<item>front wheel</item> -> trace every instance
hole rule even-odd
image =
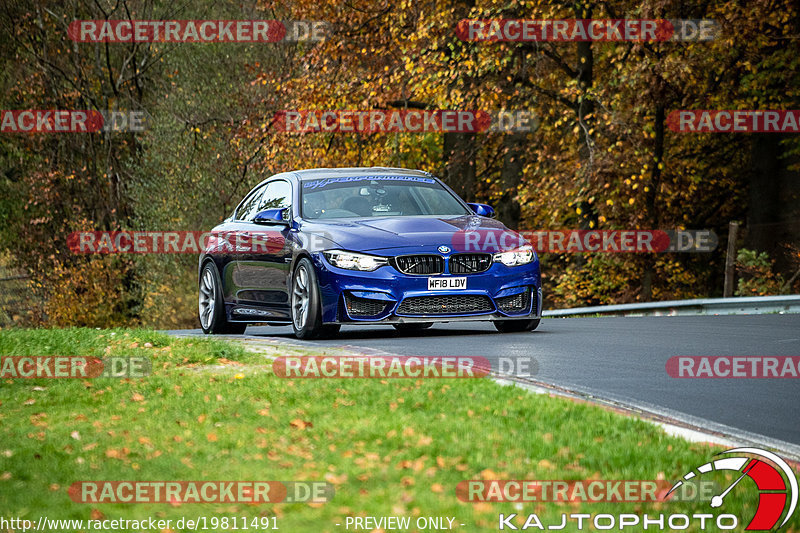
[[[495,327],[499,332],[506,333],[532,331],[539,327],[540,319],[531,319],[529,320],[499,320],[493,322]]]
[[[317,278],[313,265],[308,258],[300,258],[292,276],[291,309],[293,330],[297,338],[307,340],[335,335],[341,327],[336,324],[323,324],[321,316],[321,300]]]
[[[248,324],[228,322],[225,311],[222,289],[219,273],[214,263],[209,261],[204,266],[200,273],[198,308],[200,325],[205,334],[243,334]]]

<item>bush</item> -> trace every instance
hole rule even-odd
[[[766,252],[759,252],[743,248],[737,253],[736,265],[737,271],[741,274],[738,280],[736,296],[757,296],[783,294],[787,293],[788,287],[781,275],[773,272],[773,261]]]

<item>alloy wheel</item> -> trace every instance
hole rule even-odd
[[[199,317],[201,324],[204,329],[210,329],[214,315],[216,302],[215,293],[214,277],[211,269],[205,268],[200,281],[199,302]]]
[[[297,269],[294,276],[292,298],[292,316],[295,328],[299,330],[305,326],[308,318],[310,302],[309,274],[305,265],[300,264]]]

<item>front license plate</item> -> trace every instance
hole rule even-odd
[[[448,278],[428,278],[428,290],[466,290],[467,281],[467,277],[450,277]]]

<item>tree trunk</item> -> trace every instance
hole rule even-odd
[[[517,198],[518,187],[521,183],[524,164],[525,149],[527,142],[527,134],[523,132],[505,134],[503,142],[504,157],[500,177],[500,181],[504,192],[496,208],[497,218],[512,229],[518,229],[521,213],[521,208]]]
[[[460,196],[469,202],[475,199],[476,173],[476,152],[475,133],[447,132],[443,136],[443,156],[444,168],[442,176],[446,183]]]
[[[659,213],[656,204],[657,196],[661,181],[661,166],[664,157],[665,113],[665,108],[663,104],[659,103],[656,108],[655,119],[655,143],[653,155],[653,169],[648,191],[645,196],[645,205],[646,213],[645,218],[650,230],[657,230],[660,223]],[[641,298],[646,301],[652,300],[653,293],[652,289],[655,276],[655,269],[656,255],[647,253],[644,260],[645,262],[643,276]]]
[[[777,224],[780,220],[780,176],[782,169],[780,158],[782,151],[779,145],[782,135],[774,133],[752,133],[750,170],[749,177],[749,196],[747,216],[747,229],[744,247],[760,251],[766,251],[772,256],[776,250]]]

